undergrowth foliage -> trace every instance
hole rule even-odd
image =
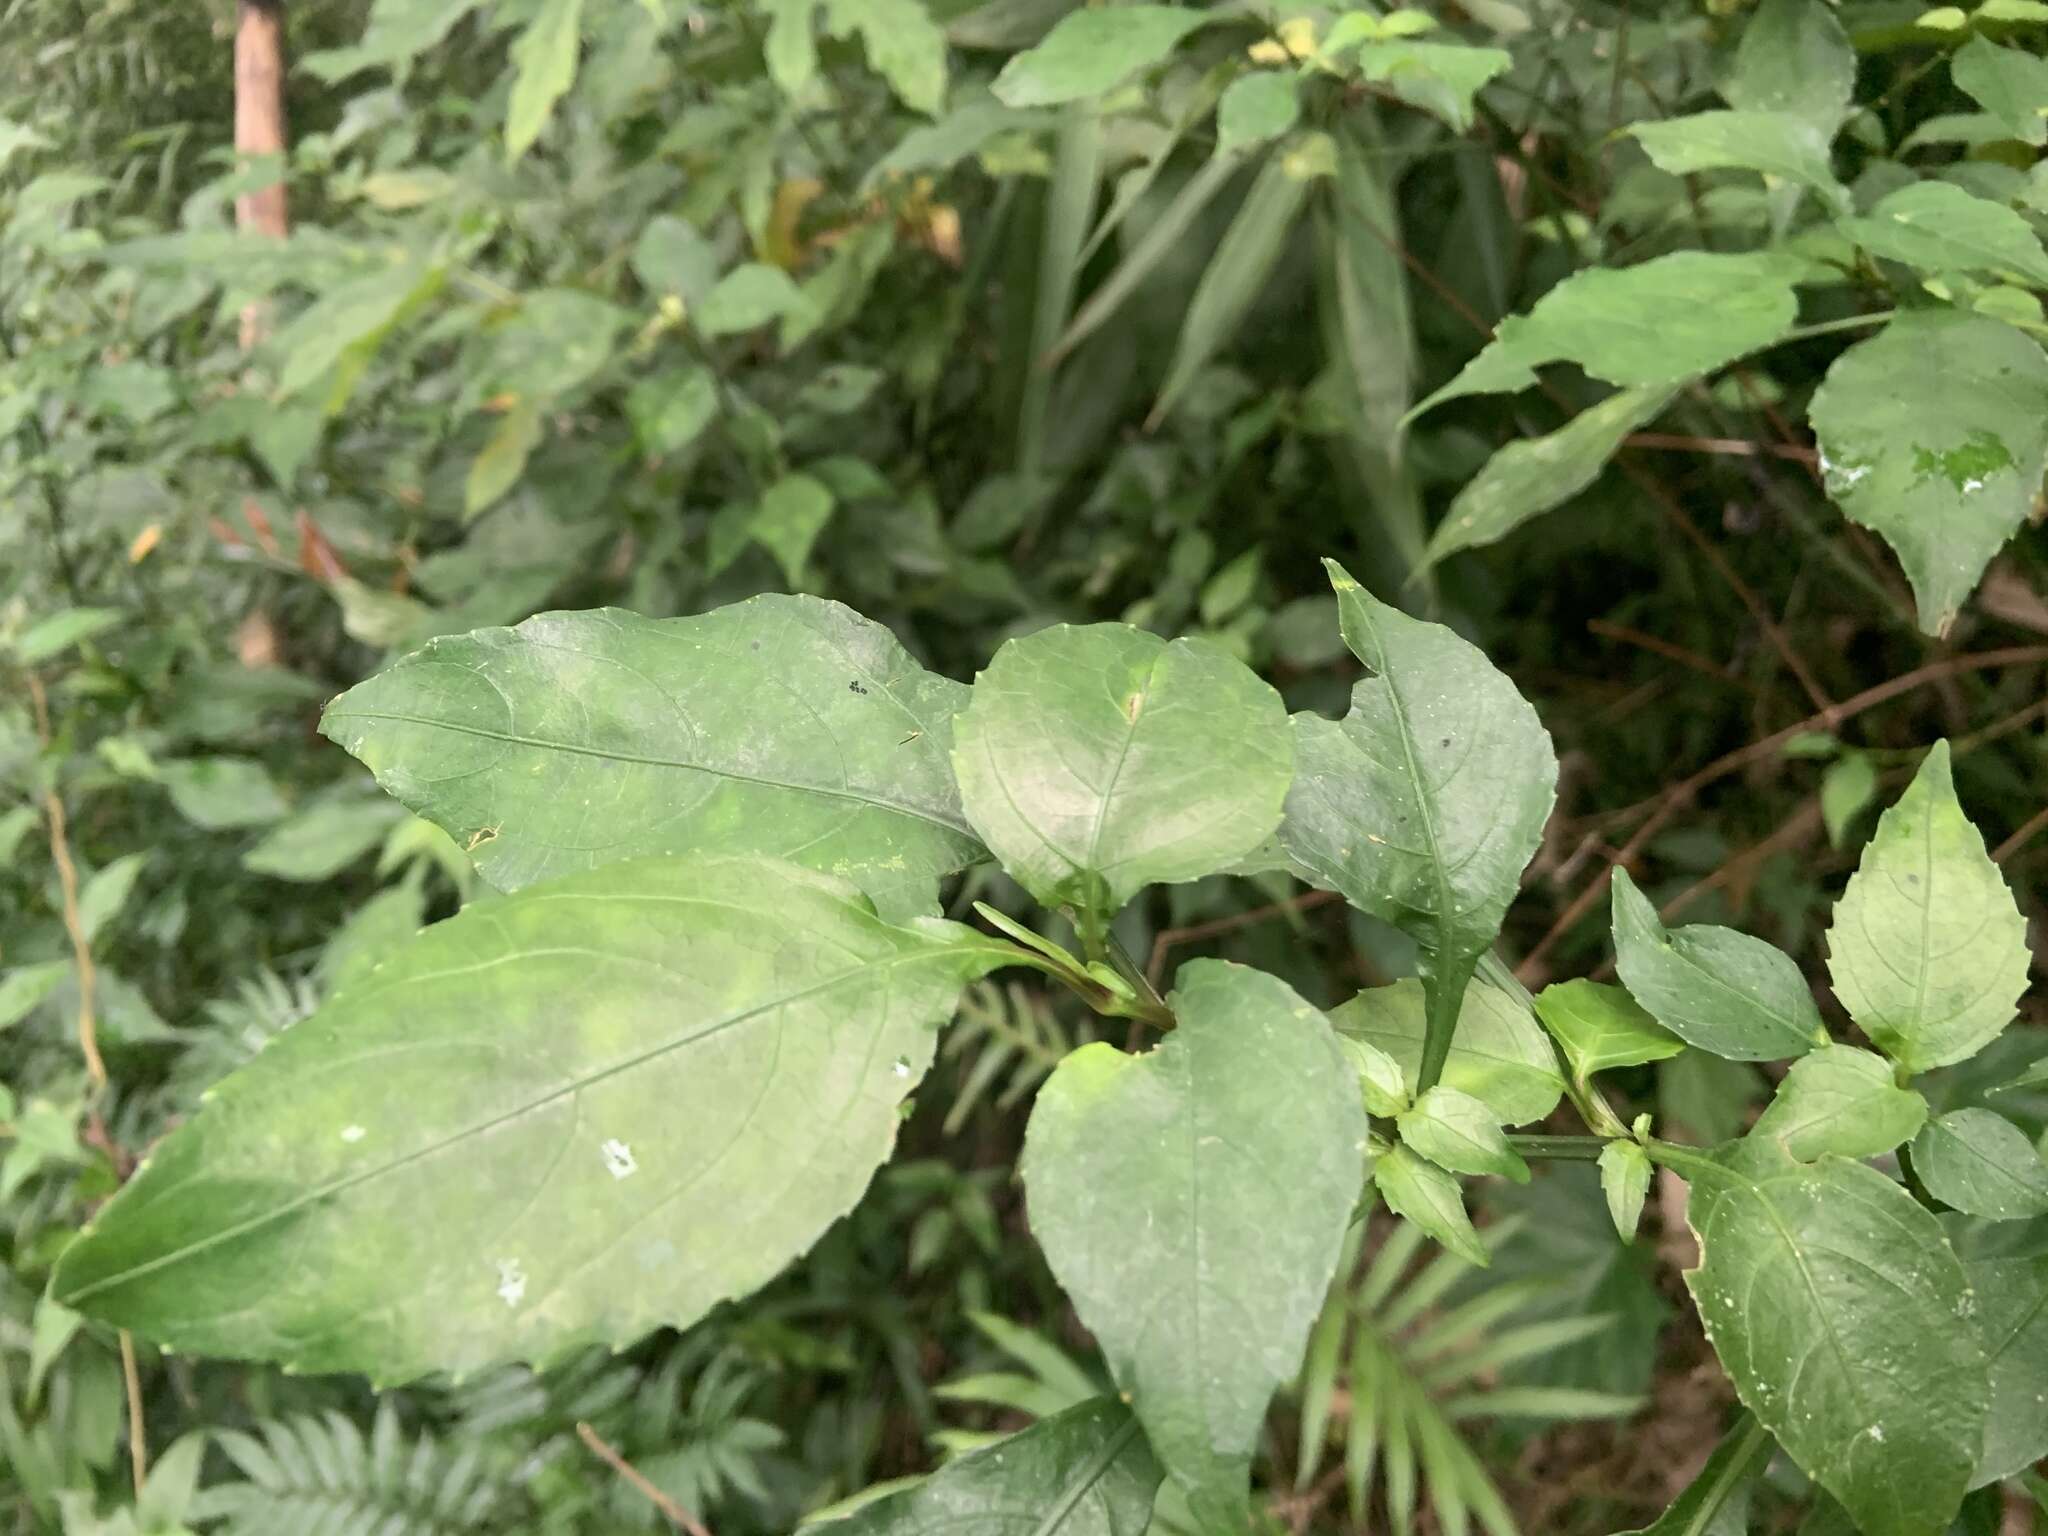
[[[236,158],[227,37],[256,0],[157,5],[10,0],[0,35],[0,1531],[73,1536],[328,1532],[967,1531],[1103,1536],[1605,1533],[1654,1513],[1653,1536],[1974,1534],[2048,1506],[2048,1038],[2023,987],[2041,959],[2048,430],[2048,7],[2026,0],[1921,8],[1877,0],[1464,0],[1456,7],[972,0],[292,0],[285,152]],[[288,236],[244,232],[237,200],[281,188]],[[1569,1478],[1528,1474],[1565,1443],[1596,1450]]]
[[[816,598],[764,598],[690,619],[565,614],[433,643],[331,703],[325,724],[398,798],[469,847],[504,891],[392,950],[217,1085],[60,1258],[54,1299],[173,1348],[402,1381],[627,1344],[764,1285],[850,1207],[882,1160],[963,988],[1008,966],[1037,972],[1154,1038],[1134,1053],[1102,1040],[1069,1051],[1036,1090],[1021,1168],[1033,1235],[1104,1354],[1114,1389],[851,1517],[872,1531],[934,1530],[967,1511],[1138,1533],[1165,1478],[1204,1532],[1247,1529],[1250,1467],[1270,1401],[1303,1361],[1353,1351],[1352,1384],[1428,1472],[1446,1520],[1509,1529],[1505,1506],[1450,1425],[1517,1402],[1454,1390],[1477,1372],[1592,1331],[1577,1318],[1470,1347],[1452,1319],[1418,1344],[1412,1308],[1383,1308],[1406,1245],[1381,1249],[1352,1303],[1340,1289],[1375,1201],[1477,1266],[1490,1257],[1464,1206],[1465,1177],[1529,1178],[1529,1156],[1596,1157],[1617,1227],[1632,1234],[1654,1165],[1686,1180],[1701,1262],[1686,1275],[1715,1348],[1756,1424],[1873,1536],[1924,1536],[1944,1529],[1969,1491],[2048,1452],[2040,1395],[1993,1428],[1986,1409],[2042,1384],[2033,1321],[2010,1333],[2011,1297],[1990,1305],[1944,1222],[2016,1222],[2048,1213],[2048,1163],[1992,1109],[1932,1113],[1911,1080],[1980,1053],[2012,1019],[2028,965],[2022,917],[1955,794],[1942,742],[1880,821],[1829,930],[1839,1020],[1824,1018],[1791,959],[1764,941],[1718,926],[1667,927],[1622,871],[1613,884],[1618,987],[1567,981],[1533,999],[1485,957],[1549,815],[1555,759],[1536,713],[1469,642],[1378,601],[1332,564],[1344,638],[1367,669],[1342,720],[1287,712],[1272,688],[1222,650],[1121,625],[1061,626],[1008,642],[969,689],[925,673],[882,628]],[[1425,959],[1418,997],[1371,989],[1326,1016],[1274,975],[1218,960],[1189,961],[1162,994],[1114,940],[1109,921],[1145,885],[1278,866],[1413,934]],[[1749,1134],[1703,1151],[1617,1121],[1596,1076],[1680,1051],[1795,1063]],[[937,876],[990,857],[1068,923],[1079,951],[985,907],[991,930],[937,917]],[[1585,1121],[1574,1137],[1516,1136],[1564,1097]],[[1906,1146],[1923,1201],[1869,1160]],[[254,1484],[282,1498],[323,1496],[279,1478],[252,1453]],[[1353,1501],[1373,1469],[1370,1449],[1352,1451]],[[309,1423],[299,1444],[348,1451]],[[1877,1049],[1837,1042],[1852,1023]]]

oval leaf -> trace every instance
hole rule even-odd
[[[1991,1110],[1966,1107],[1940,1116],[1922,1128],[1912,1145],[1912,1168],[1930,1194],[1945,1204],[1967,1214],[2002,1220],[2012,1220],[2048,1214],[2048,1166],[2022,1130]]]
[[[1883,814],[1834,913],[1828,934],[1829,970],[1836,994],[1859,1026],[1887,1054],[1913,1073],[1966,1059],[1994,1039],[2012,1019],[2030,965],[2025,922],[1976,828],[1964,814],[1953,789],[1948,742],[1943,740],[1930,751],[1899,801]]]
[[[321,729],[368,765],[388,792],[465,843],[484,878],[502,890],[626,858],[705,851],[764,853],[847,876],[873,891],[922,887],[984,855],[961,809],[949,762],[953,715],[967,700],[965,687],[919,669],[887,630],[836,604],[806,597],[765,596],[691,618],[654,621],[616,610],[542,615],[512,629],[488,629],[436,641],[344,694],[327,708]]]
[[[1912,1138],[1926,1121],[1927,1105],[1918,1093],[1896,1086],[1890,1065],[1873,1053],[1844,1045],[1826,1045],[1794,1063],[1750,1134],[1775,1139],[1797,1161],[1810,1162],[1827,1153],[1853,1159],[1880,1156]]]
[[[1146,884],[1188,881],[1228,868],[1252,852],[1275,829],[1292,775],[1293,751],[1281,698],[1241,663],[1205,641],[1167,641],[1129,625],[1106,625],[1060,626],[1005,643],[976,682],[971,703],[958,722],[954,762],[967,815],[1010,874],[1042,903],[1098,916],[1116,911]]]
[[[1012,108],[1053,105],[1103,94],[1133,74],[1165,58],[1185,36],[1215,18],[1198,11],[1171,6],[1138,4],[1077,10],[1063,17],[1036,46],[1010,59],[990,89],[999,101]]]
[[[659,1325],[680,1326],[768,1281],[857,1200],[893,1143],[901,1100],[924,1072],[963,982],[998,964],[1004,948],[948,923],[891,928],[848,883],[763,859],[640,860],[483,903],[427,930],[211,1091],[206,1109],[162,1144],[64,1257],[53,1291],[65,1304],[186,1351],[403,1380],[433,1369],[462,1374],[514,1358],[546,1363],[590,1343],[625,1344]]]
[[[1217,961],[1196,961],[1185,967],[1170,1002],[1179,1024],[1159,1047],[1139,1057],[1096,1043],[1068,1055],[1041,1090],[1030,1121],[1022,1165],[1032,1230],[1144,1426],[1155,1452],[1201,1516],[1226,1530],[1246,1527],[1249,1460],[1273,1392],[1296,1373],[1362,1185],[1366,1122],[1350,1070],[1324,1018],[1273,976]]]

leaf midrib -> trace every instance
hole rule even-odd
[[[398,1171],[608,1079],[771,1012],[825,992],[852,979],[906,962],[932,959],[934,951],[922,948],[853,967],[817,984],[730,1015],[687,1036],[666,1041],[625,1060],[584,1075],[483,1122],[465,1128],[397,1158],[338,1178],[271,1209],[68,1293],[67,1306],[184,1261],[364,1183]],[[507,959],[527,959],[550,951],[526,951]]]
[[[555,751],[618,762],[696,772],[731,781],[849,801],[916,819],[973,838],[977,836],[964,817],[955,818],[939,815],[919,807],[846,788],[796,783],[757,774],[745,774],[703,763],[648,753],[636,753],[536,737],[435,718],[391,711],[341,710],[329,712],[329,720],[376,720],[416,725],[547,751]]]
[[[1357,608],[1373,637],[1382,663],[1379,674],[1384,684],[1408,776],[1414,787],[1418,809],[1429,852],[1430,871],[1437,894],[1439,932],[1445,954],[1449,952],[1453,921],[1457,915],[1444,860],[1432,797],[1416,756],[1416,744],[1394,673],[1388,662],[1387,645],[1369,605],[1358,601]]]

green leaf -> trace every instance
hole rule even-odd
[[[1219,349],[1233,336],[1255,300],[1265,291],[1312,183],[1284,148],[1271,152],[1217,247],[1191,297],[1161,392],[1147,420],[1147,430],[1155,430]]]
[[[1454,1255],[1476,1266],[1487,1267],[1491,1257],[1465,1210],[1458,1179],[1398,1144],[1373,1164],[1374,1180],[1389,1211],[1408,1220]]]
[[[696,330],[708,338],[759,328],[785,315],[801,303],[801,295],[792,279],[782,268],[759,263],[746,263],[723,275],[691,317]]]
[[[1855,51],[1832,7],[1823,0],[1764,0],[1743,23],[1732,72],[1720,91],[1731,107],[1747,113],[1783,113],[1809,120],[1825,139],[1831,137],[1848,112],[1854,94],[1857,66]]]
[[[1583,1083],[1597,1072],[1669,1059],[1684,1049],[1684,1041],[1663,1027],[1622,988],[1581,978],[1548,986],[1533,999],[1536,1016],[1560,1045],[1574,1079]]]
[[[1145,1536],[1162,1474],[1135,1419],[1123,1405],[1099,1398],[1046,1419],[985,1449],[957,1458],[917,1485],[862,1506],[854,1515],[821,1527],[832,1536],[955,1536],[977,1529],[1028,1532],[1032,1536]]]
[[[508,104],[505,134],[508,157],[517,161],[537,139],[557,103],[574,82],[577,66],[583,0],[542,0],[537,14],[511,48],[511,59],[516,72]]]
[[[1373,675],[1354,686],[1351,711],[1338,723],[1307,713],[1294,717],[1297,768],[1280,833],[1281,845],[1304,877],[1411,935],[1423,952],[1423,978],[1430,1002],[1432,1045],[1421,1066],[1419,1087],[1434,1085],[1473,964],[1497,933],[1555,799],[1556,765],[1551,743],[1534,711],[1479,650],[1444,627],[1414,619],[1375,599],[1332,562],[1325,562],[1337,594],[1345,642]]]
[[[1777,1140],[1795,1160],[1810,1163],[1826,1153],[1853,1159],[1876,1157],[1910,1140],[1926,1121],[1927,1103],[1918,1093],[1896,1086],[1889,1064],[1870,1052],[1846,1045],[1827,1045],[1794,1062],[1750,1134]]]
[[[14,642],[15,655],[24,666],[34,666],[61,654],[73,646],[115,627],[126,617],[121,609],[94,607],[74,607],[62,610],[34,624]]]
[[[1472,128],[1474,97],[1483,86],[1512,67],[1512,57],[1501,49],[1396,38],[1365,42],[1356,55],[1365,80],[1380,84],[1404,102],[1439,117],[1460,134]]]
[[[397,808],[382,799],[350,796],[324,799],[307,806],[280,822],[241,858],[243,867],[252,872],[302,884],[329,880],[377,846],[400,813]]]
[[[1466,989],[1441,1081],[1486,1103],[1504,1125],[1520,1125],[1543,1119],[1557,1105],[1564,1088],[1553,1050],[1532,1015],[1504,993],[1477,981]],[[1414,1096],[1426,1035],[1426,1006],[1422,983],[1411,979],[1363,991],[1331,1012],[1331,1023],[1346,1037],[1375,1048],[1396,1060],[1403,1077],[1402,1099]]]
[[[1338,1033],[1338,1041],[1357,1072],[1362,1102],[1369,1114],[1387,1117],[1397,1116],[1408,1109],[1410,1101],[1405,1075],[1399,1062],[1381,1048],[1367,1040],[1350,1034]],[[59,961],[58,969],[61,976],[63,964]]]
[[[149,857],[147,850],[121,855],[93,873],[83,886],[78,898],[78,915],[80,926],[88,942],[97,938],[105,927],[124,907]]]
[[[1217,108],[1217,154],[1221,155],[1279,137],[1293,128],[1299,119],[1300,109],[1294,75],[1281,70],[1260,70],[1235,78],[1223,93]]]
[[[332,380],[323,406],[330,415],[346,402],[356,380],[385,336],[410,312],[434,293],[444,277],[440,268],[409,260],[354,279],[325,293],[276,335],[271,345],[283,359],[277,387],[278,398],[288,399],[326,377]]]
[[[470,467],[465,480],[464,520],[473,519],[498,501],[519,481],[529,457],[542,438],[542,418],[539,403],[526,398],[512,405]]]
[[[1698,1475],[1659,1518],[1646,1527],[1618,1534],[1622,1536],[1749,1536],[1751,1529],[1748,1517],[1751,1487],[1762,1477],[1777,1449],[1773,1438],[1753,1415],[1745,1413],[1717,1446]]]
[[[923,0],[830,0],[829,27],[836,36],[860,35],[871,67],[887,81],[900,101],[913,110],[934,117],[943,109],[947,79],[946,42],[944,32],[933,20]]]
[[[1624,1243],[1634,1239],[1651,1179],[1652,1166],[1646,1153],[1637,1142],[1615,1139],[1604,1147],[1598,1160],[1602,1188],[1615,1229]]]
[[[1870,755],[1860,752],[1849,752],[1827,768],[1822,777],[1819,797],[1824,826],[1831,846],[1840,849],[1854,820],[1875,800],[1878,787],[1876,768]]]
[[[521,399],[552,400],[591,380],[613,357],[616,338],[629,319],[626,311],[594,295],[568,288],[549,288],[523,295],[515,309],[489,333],[473,377],[480,397],[506,393]]]
[[[769,14],[770,24],[763,48],[764,60],[769,77],[785,96],[798,97],[816,74],[818,65],[817,48],[813,27],[820,0],[761,0]]]
[[[1829,971],[1836,994],[1859,1027],[1887,1054],[1912,1074],[1966,1059],[1995,1038],[2011,1019],[2026,984],[2029,957],[2024,920],[1978,832],[1965,816],[1952,787],[1949,746],[1945,740],[1931,749],[1903,796],[1882,817],[1834,913],[1828,935]]]
[[[801,581],[812,548],[829,520],[836,504],[832,492],[815,477],[800,472],[782,476],[763,493],[750,525],[751,536],[774,556],[792,587]]]
[[[1537,382],[1533,368],[1555,361],[1570,361],[1597,377],[1625,387],[1674,385],[1772,343],[1793,325],[1798,307],[1794,284],[1804,269],[1798,260],[1770,251],[1727,255],[1686,250],[1624,268],[1581,270],[1548,291],[1527,314],[1503,319],[1494,338],[1452,380],[1413,409],[1411,417],[1459,395],[1521,390]],[[1608,401],[1613,413],[1600,419],[1604,428],[1626,414],[1627,407]],[[1588,426],[1586,442],[1574,442],[1575,449],[1588,453],[1601,434]]]
[[[1938,1536],[1973,1478],[1983,1429],[1987,1387],[1984,1355],[1970,1322],[1969,1284],[1936,1219],[1895,1183],[1866,1165],[1827,1156],[1811,1165],[1794,1162],[1772,1141],[1752,1138],[1713,1158],[1664,1146],[1657,1155],[1691,1182],[1688,1219],[1701,1241],[1702,1261],[1685,1275],[1708,1334],[1741,1399],[1807,1473],[1843,1503],[1867,1536]]]
[[[1434,564],[1452,553],[1496,542],[1535,517],[1566,502],[1592,484],[1626,437],[1661,412],[1676,391],[1676,385],[1653,385],[1623,390],[1578,414],[1562,428],[1543,436],[1518,440],[1502,447],[1458,493],[1427,547],[1426,564]]]
[[[695,226],[683,219],[669,215],[658,215],[647,222],[634,243],[630,259],[634,274],[653,295],[674,295],[687,306],[696,306],[710,293],[718,278],[716,251]]]
[[[661,456],[674,454],[691,445],[716,416],[719,404],[716,378],[707,367],[691,364],[638,380],[627,393],[626,408],[637,438],[646,453]]]
[[[1833,175],[1829,149],[1830,132],[1812,118],[1792,111],[1712,111],[1659,121],[1638,122],[1627,127],[1657,168],[1673,175],[1720,169],[1752,170],[1815,190],[1833,213],[1849,212],[1849,195]]]
[[[1229,868],[1260,846],[1277,824],[1294,765],[1285,709],[1277,693],[1226,652],[1199,640],[1164,641],[1143,630],[1112,624],[1056,627],[1006,642],[976,681],[971,702],[959,723],[953,760],[968,818],[1010,874],[1044,904],[1099,915],[1116,911],[1146,884],[1190,881]]]
[[[1398,1128],[1402,1142],[1426,1159],[1449,1172],[1476,1175],[1502,1175],[1523,1183],[1530,1177],[1526,1162],[1509,1146],[1496,1113],[1480,1099],[1441,1083],[1417,1096],[1411,1108],[1398,1115]]]
[[[1948,1237],[1962,1263],[1974,1305],[1971,1316],[1989,1361],[1990,1393],[1982,1452],[1973,1482],[1981,1486],[2018,1474],[2048,1454],[2048,1398],[2043,1398],[2042,1381],[2048,1378],[2048,1220],[1993,1222],[1958,1215],[1942,1218]]]
[[[1612,922],[1617,971],[1631,994],[1666,1028],[1690,1044],[1730,1060],[1772,1060],[1802,1055],[1825,1040],[1825,1030],[1810,990],[1793,960],[1766,942],[1724,927],[1697,924],[1667,932],[1656,910],[1623,867],[1615,867],[1612,882]]]
[[[985,855],[961,809],[949,762],[953,717],[968,699],[967,688],[919,669],[886,628],[822,599],[769,595],[693,617],[654,621],[615,610],[544,615],[519,626],[439,639],[331,703],[321,729],[371,768],[387,791],[467,845],[483,878],[503,890],[621,859],[698,851],[765,853],[847,876],[872,892],[896,886],[906,895]]]
[[[1947,310],[1902,313],[1877,335],[1847,350],[1833,362],[1809,410],[1829,494],[1851,519],[1879,533],[1897,554],[1912,585],[1923,630],[1943,634],[1993,555],[2028,517],[2048,461],[2048,356],[2029,338],[1999,320]]]
[[[1980,34],[1971,37],[1951,58],[1950,73],[1956,87],[1973,98],[2014,137],[2034,146],[2048,142],[2048,61],[2018,49],[1998,46]]]
[[[51,1292],[63,1303],[182,1351],[281,1361],[307,1371],[359,1370],[393,1382],[434,1370],[465,1374],[512,1359],[551,1363],[590,1343],[624,1344],[657,1326],[685,1326],[720,1301],[758,1288],[854,1204],[894,1139],[900,1101],[923,1073],[962,984],[1000,962],[1007,948],[935,919],[894,929],[847,883],[758,858],[640,860],[480,904],[426,931],[218,1086],[201,1113],[170,1136],[65,1254]]]
[[[1040,1090],[1021,1161],[1032,1231],[1146,1430],[1153,1450],[1203,1518],[1228,1530],[1245,1527],[1249,1463],[1272,1393],[1296,1373],[1362,1185],[1366,1122],[1344,1058],[1324,1018],[1276,978],[1225,962],[1201,960],[1184,967],[1170,1002],[1178,1025],[1155,1050],[1135,1057],[1098,1042],[1068,1055]]]
[[[1967,1214],[2002,1220],[2014,1220],[2048,1214],[2048,1166],[2024,1132],[2003,1117],[1983,1107],[1954,1110],[1928,1122],[1915,1138],[1911,1149],[1913,1170],[1931,1195],[1945,1204]]]
[[[1101,95],[1136,73],[1164,59],[1186,35],[1214,19],[1201,11],[1162,5],[1136,4],[1075,10],[1064,16],[1037,45],[1009,60],[990,89],[999,101],[1013,108],[1053,105]]]
[[[72,962],[68,960],[51,960],[16,966],[0,973],[0,1029],[7,1029],[19,1023],[51,996],[72,973]]]
[[[2016,275],[2035,287],[2048,286],[2048,255],[2028,222],[2010,207],[1973,194],[1950,182],[1924,181],[1897,190],[1880,200],[1866,216],[1839,221],[1844,233],[1875,255],[1913,265],[1928,273],[1979,272]]]

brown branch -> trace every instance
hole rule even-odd
[[[1625,437],[1623,446],[1628,447],[1738,457],[1770,456],[1812,464],[1817,458],[1816,451],[1791,443],[1763,443],[1739,438],[1713,438],[1654,432],[1634,432]]]
[[[1197,924],[1163,930],[1156,936],[1146,967],[1146,979],[1156,990],[1161,984],[1168,953],[1177,946],[1221,935],[1285,914],[1310,910],[1337,900],[1337,892],[1310,890],[1272,904]]]
[[[234,132],[236,153],[246,162],[249,157],[285,156],[288,143],[284,101],[284,21],[281,0],[239,0],[234,43]],[[275,181],[240,195],[235,202],[238,229],[273,239],[285,239],[289,229],[285,167],[279,163]],[[255,299],[243,310],[239,343],[244,351],[253,349],[267,337],[272,310],[268,299]]]
[[[1637,629],[1593,618],[1587,622],[1588,629],[1597,635],[1647,650],[1724,683],[1746,686],[1743,680],[1732,675],[1726,668],[1695,652]]]
[[[710,1532],[697,1519],[654,1484],[599,1435],[588,1422],[579,1421],[576,1426],[577,1433],[587,1448],[654,1505],[671,1523],[691,1536],[710,1536]]]
[[[2001,843],[1992,853],[1993,862],[2001,864],[2014,854],[2044,828],[2048,828],[2048,806],[2044,806]]]
[[[1526,982],[1541,975],[1540,966],[1549,952],[1606,892],[1614,867],[1631,863],[1663,827],[1704,787],[1774,753],[1794,736],[1839,722],[1924,685],[1942,681],[1963,672],[2048,663],[2048,646],[2029,646],[1952,656],[1923,666],[1860,692],[1828,712],[1818,713],[1716,759],[1652,801],[1628,809],[1654,808],[1625,844],[1610,857],[1606,866],[1575,896],[1517,968],[1517,975]]]

